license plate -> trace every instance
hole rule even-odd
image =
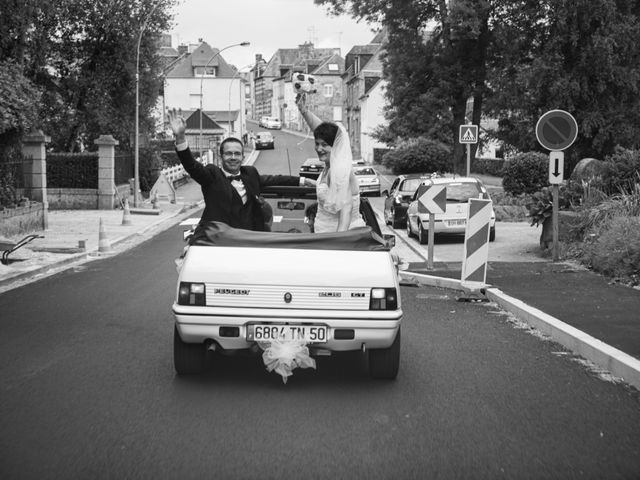
[[[466,219],[460,219],[456,220],[450,220],[446,222],[448,227],[460,226],[464,226],[466,223]]]
[[[247,341],[270,341],[274,340],[285,341],[295,341],[300,340],[309,343],[323,343],[327,341],[328,333],[328,329],[326,326],[312,325],[297,325],[263,324],[248,325],[247,330]]]

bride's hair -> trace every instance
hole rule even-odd
[[[331,146],[333,146],[339,129],[335,123],[329,122],[323,122],[317,126],[313,133],[316,140],[320,139],[324,141]]]

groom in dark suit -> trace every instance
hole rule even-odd
[[[219,221],[235,228],[262,231],[266,230],[262,205],[263,201],[259,196],[263,187],[275,185],[282,186],[315,186],[315,181],[304,177],[280,175],[260,175],[254,166],[241,166],[244,159],[244,147],[242,141],[234,137],[225,138],[219,147],[222,160],[222,168],[212,165],[203,165],[196,161],[189,148],[185,137],[186,125],[183,117],[174,110],[168,112],[169,124],[175,136],[176,150],[182,164],[189,175],[201,185],[206,207],[200,221]]]

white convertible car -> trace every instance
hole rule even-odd
[[[272,232],[255,232],[230,228],[226,224],[214,222],[199,225],[190,237],[179,275],[175,302],[174,365],[178,374],[196,373],[205,369],[206,352],[213,350],[215,355],[240,352],[260,353],[263,342],[303,341],[312,356],[329,355],[333,352],[359,351],[368,356],[369,371],[373,378],[395,378],[399,367],[402,312],[396,258],[391,254],[394,236],[383,236],[367,198],[362,200],[360,208],[368,227],[338,233],[310,233],[305,213],[315,200],[315,189],[301,187],[271,188],[265,195],[274,212]]]

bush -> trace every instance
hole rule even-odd
[[[396,175],[410,173],[435,172],[444,173],[452,170],[452,151],[448,146],[440,142],[420,137],[420,138],[411,139],[397,148],[390,151],[385,154],[382,159],[383,165],[388,168]]]
[[[636,285],[640,279],[640,217],[616,216],[600,226],[598,233],[593,233],[593,239],[585,243],[582,260],[595,271],[610,277],[629,279]]]
[[[508,160],[505,165],[502,176],[503,180],[502,184],[505,191],[514,195],[518,195],[523,193],[532,194],[549,185],[548,181],[549,173],[548,166],[549,164],[548,155],[538,152],[529,152],[515,155]]]
[[[472,172],[478,174],[485,174],[500,177],[502,177],[506,162],[504,159],[482,158],[477,158],[472,161],[471,170]]]
[[[633,184],[638,181],[640,173],[640,150],[630,150],[620,147],[616,147],[614,154],[606,157],[605,160],[609,165],[603,183],[602,188],[605,193],[609,195],[614,195],[633,187]]]
[[[162,168],[162,160],[160,152],[156,149],[152,147],[146,147],[139,150],[139,174],[140,190],[143,192],[149,192],[157,179]]]

